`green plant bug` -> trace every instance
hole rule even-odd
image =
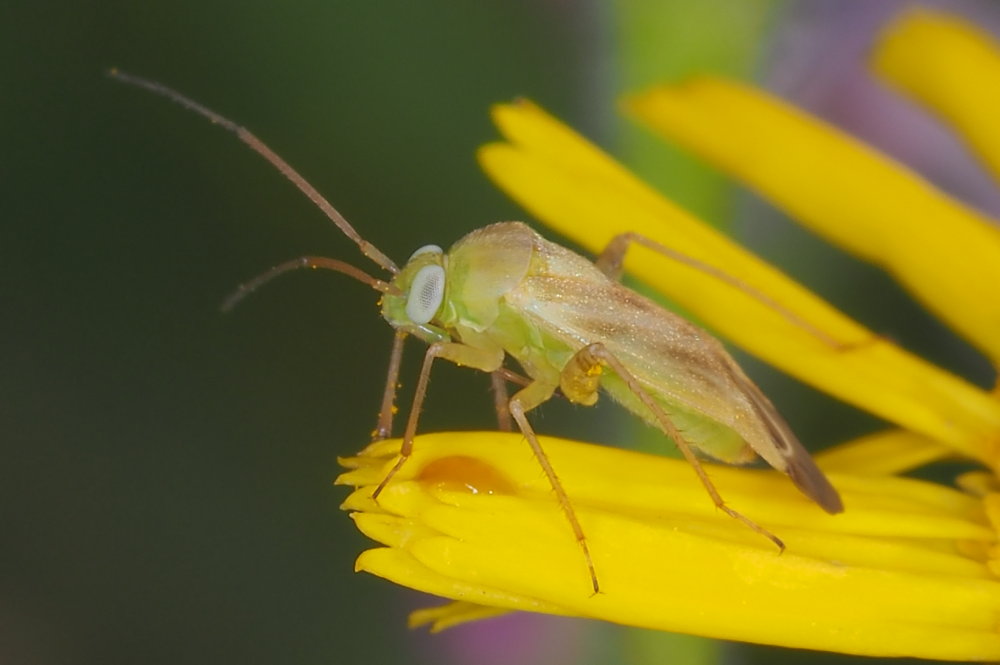
[[[844,510],[838,494],[770,402],[712,335],[618,282],[623,257],[631,243],[643,244],[671,259],[685,261],[778,308],[776,304],[713,267],[704,265],[634,233],[616,237],[595,263],[544,238],[521,222],[498,222],[470,232],[446,250],[431,244],[416,250],[402,269],[365,239],[304,178],[249,131],[162,84],[111,69],[110,77],[168,98],[232,132],[286,176],[370,259],[391,275],[386,282],[334,258],[307,256],[280,264],[240,287],[224,304],[224,310],[273,277],[301,267],[329,269],[363,282],[382,294],[382,316],[396,330],[375,439],[390,436],[403,341],[410,335],[428,343],[396,463],[373,493],[375,499],[410,457],[433,361],[440,358],[492,374],[500,426],[507,429],[511,418],[529,443],[550,484],[583,552],[594,593],[601,590],[587,542],[570,500],[525,415],[560,391],[571,402],[592,406],[601,388],[627,409],[669,436],[692,466],[716,507],[785,549],[781,539],[725,504],[697,457],[694,448],[724,462],[746,463],[758,455],[774,468],[787,474],[799,489],[831,515]],[[507,356],[519,363],[523,377],[503,367]],[[507,381],[523,384],[513,396],[506,397]]]

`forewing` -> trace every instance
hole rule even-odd
[[[829,513],[835,514],[843,511],[843,504],[838,493],[815,463],[808,452],[790,429],[787,423],[763,392],[747,377],[731,357],[727,356],[732,376],[749,400],[770,434],[769,440],[770,454],[777,453],[779,460],[773,460],[762,450],[757,450],[772,466],[785,472],[802,492],[811,498]]]
[[[577,349],[594,342],[601,342],[656,396],[722,423],[744,434],[739,424],[747,419],[759,420],[759,416],[742,389],[733,379],[721,345],[705,332],[640,295],[609,280],[598,281],[546,276],[528,276],[507,299],[539,327]]]
[[[575,349],[599,341],[627,367],[652,395],[669,407],[673,405],[731,429],[772,466],[787,473],[798,487],[830,513],[842,510],[839,497],[770,402],[743,372],[714,336],[633,291],[611,280],[532,274],[508,295],[508,301],[540,328]],[[732,462],[746,461],[738,455],[721,453],[708,439],[690,441],[710,455]]]

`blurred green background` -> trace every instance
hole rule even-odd
[[[698,68],[756,77],[819,112],[850,120],[837,86],[859,73],[866,39],[901,4],[742,1],[678,2],[359,0],[352,2],[13,2],[0,10],[3,54],[0,123],[2,358],[0,381],[0,662],[5,663],[536,663],[663,662],[664,638],[581,621],[523,616],[471,626],[434,637],[405,629],[406,614],[432,600],[352,572],[353,559],[367,544],[337,507],[347,490],[332,487],[337,457],[361,448],[374,424],[391,335],[366,287],[332,274],[295,273],[261,290],[225,317],[217,307],[238,283],[279,261],[308,253],[337,257],[371,268],[305,198],[232,136],[168,102],[103,78],[111,65],[160,80],[247,126],[309,178],[366,237],[399,261],[426,242],[447,245],[475,226],[525,215],[486,182],[474,162],[474,148],[496,136],[486,113],[491,103],[527,95],[630,162],[682,202],[734,229],[853,313],[981,383],[989,378],[979,360],[899,296],[883,277],[820,245],[756,200],[649,138],[615,116],[617,93]],[[865,431],[874,423],[750,362],[806,440],[826,444]],[[437,368],[422,430],[493,427],[487,378],[445,366]],[[556,407],[540,414],[539,430],[590,437],[609,417]],[[981,207],[1000,206],[980,175],[954,185]],[[994,2],[951,3],[987,22],[999,19]],[[751,648],[720,653],[741,662],[768,662],[770,652]],[[854,67],[815,82],[832,60]],[[888,294],[881,300],[857,301],[861,290]]]

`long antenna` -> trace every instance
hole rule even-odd
[[[397,265],[376,247],[362,238],[350,223],[307,181],[284,160],[248,130],[163,84],[126,73],[113,67],[106,73],[109,77],[126,84],[141,88],[162,96],[200,115],[232,132],[242,141],[259,154],[286,177],[316,205],[320,208],[333,223],[347,236],[356,243],[363,254],[385,269],[394,274],[399,272]]]
[[[240,285],[236,291],[226,298],[221,307],[222,312],[228,312],[236,306],[241,300],[267,282],[280,275],[293,270],[305,268],[316,269],[324,269],[342,273],[370,286],[379,292],[400,295],[399,289],[391,284],[373,277],[354,266],[338,260],[324,257],[312,256],[305,256],[287,261],[273,267],[249,281]]]

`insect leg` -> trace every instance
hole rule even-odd
[[[467,366],[487,372],[495,372],[500,368],[504,355],[502,349],[482,349],[454,342],[436,342],[428,347],[416,386],[414,396],[398,458],[395,464],[373,492],[372,498],[376,499],[409,458],[412,453],[414,439],[420,411],[426,395],[431,367],[435,358],[443,358],[461,366]]]
[[[397,389],[404,341],[408,334],[401,330],[396,330],[391,351],[387,377],[376,428],[372,434],[372,441],[381,441],[391,436],[392,427],[395,411],[395,398]]]
[[[844,350],[858,346],[859,342],[843,342],[836,339],[825,331],[807,321],[766,294],[723,270],[636,233],[624,233],[613,237],[594,263],[609,278],[616,280],[620,279],[625,255],[632,243],[641,245],[666,257],[706,274],[735,288],[777,312],[792,324],[801,328],[835,350]]]
[[[716,507],[761,535],[769,539],[783,551],[785,547],[782,541],[769,531],[740,513],[727,506],[687,441],[663,408],[617,358],[602,343],[593,343],[579,350],[562,371],[561,382],[563,392],[573,401],[588,403],[595,399],[600,367],[606,367],[615,372],[628,388],[650,411],[662,431],[673,439],[683,456],[692,466]],[[593,396],[586,394],[589,388]]]
[[[506,383],[508,378],[499,370],[491,373],[491,383],[498,423],[498,430],[505,432],[509,432],[513,430],[513,425],[509,408],[509,395]]]
[[[542,381],[536,381],[514,394],[509,403],[509,409],[521,432],[525,436],[557,497],[560,506],[571,527],[575,537],[583,552],[591,580],[594,594],[600,593],[599,584],[585,535],[567,494],[564,488],[527,419],[524,414],[549,399],[555,391],[556,386]]]
[[[506,432],[513,431],[513,423],[509,410],[509,393],[507,387],[508,382],[524,387],[530,384],[532,380],[518,373],[504,367],[502,367],[491,374],[491,378],[498,421],[498,430]],[[565,397],[560,393],[556,393],[554,397]]]

